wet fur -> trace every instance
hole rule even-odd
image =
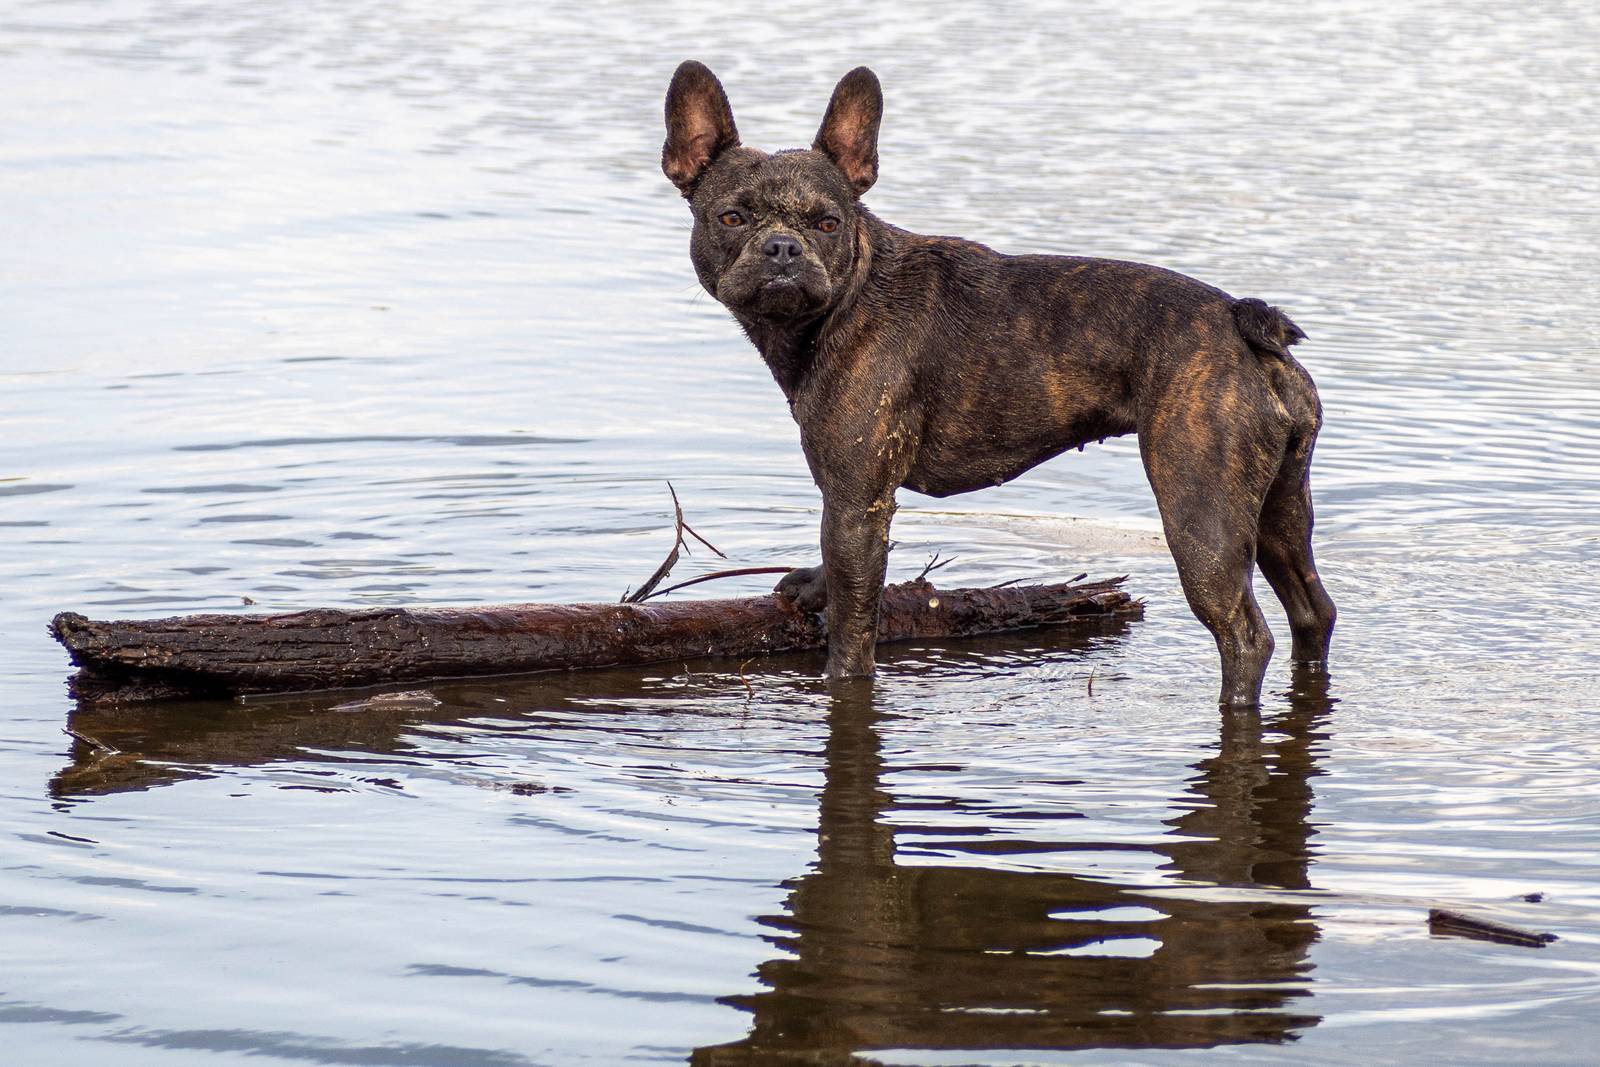
[[[696,221],[690,255],[702,285],[729,308],[760,352],[788,401],[823,502],[822,567],[795,572],[778,585],[808,610],[827,606],[830,640],[827,674],[834,679],[872,673],[876,614],[897,487],[941,497],[1003,483],[1065,450],[1108,437],[1135,433],[1189,604],[1216,639],[1222,664],[1222,703],[1255,705],[1274,643],[1250,588],[1257,563],[1288,611],[1296,661],[1325,662],[1335,613],[1312,562],[1309,462],[1322,417],[1315,386],[1288,349],[1306,335],[1281,311],[1257,299],[1239,299],[1176,272],[1138,263],[1066,256],[1008,256],[966,239],[917,235],[880,221],[858,201],[876,178],[881,93],[871,72],[859,67],[839,83],[812,149],[768,154],[741,146],[723,90],[709,70],[691,61],[680,66],[668,95],[663,168],[688,200]],[[792,260],[774,256],[775,241],[803,251]]]

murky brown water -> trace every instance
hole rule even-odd
[[[874,7],[821,19],[801,8],[527,6],[501,2],[179,3],[12,3],[0,15],[4,342],[0,346],[0,1039],[6,1064],[315,1064],[1164,1063],[1200,1047],[1236,1063],[1593,1063],[1600,1022],[1600,306],[1596,294],[1600,17],[1592,6],[1297,4]],[[693,54],[724,75],[746,139],[770,147],[807,141],[838,73],[870,62],[888,90],[878,211],[899,224],[1030,249],[1149,259],[1291,308],[1328,408],[1316,475],[1321,568],[1342,610],[1330,686],[1296,685],[1280,656],[1260,715],[1218,716],[1211,641],[1185,610],[1130,440],[1065,457],[1005,488],[940,503],[903,493],[893,575],[951,553],[950,581],[1126,572],[1148,615],[1123,629],[895,649],[872,692],[829,696],[808,657],[734,663],[434,687],[431,700],[331,710],[349,695],[75,716],[75,725],[121,750],[102,757],[63,736],[65,660],[42,627],[61,608],[105,617],[340,605],[610,599],[648,573],[668,546],[670,477],[696,525],[742,565],[813,561],[818,505],[779,393],[732,325],[692,282],[683,207],[658,170],[660,99],[672,67]],[[1543,950],[1429,936],[1425,910],[1442,904],[1561,935]]]

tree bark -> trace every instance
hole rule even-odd
[[[71,683],[74,696],[95,703],[357,687],[428,679],[599,667],[715,656],[744,657],[825,646],[822,617],[798,611],[790,601],[767,595],[744,598],[635,604],[515,605],[423,610],[392,608],[357,610],[322,609],[267,616],[202,614],[151,620],[96,621],[71,612],[58,614],[49,627],[79,668]],[[1141,614],[1141,606],[1120,589],[1121,577],[1095,582],[938,590],[924,578],[884,588],[877,641],[963,636]]]

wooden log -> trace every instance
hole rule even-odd
[[[356,610],[322,609],[266,616],[203,614],[150,620],[96,621],[71,612],[58,614],[49,627],[79,668],[71,683],[74,697],[89,703],[329,689],[448,678],[638,664],[712,656],[746,657],[826,645],[822,617],[798,611],[788,599],[770,596],[695,601],[570,605],[534,604],[422,610],[387,608]],[[1120,589],[1122,577],[1095,582],[938,590],[925,578],[886,587],[880,607],[879,642],[963,636],[1142,614],[1141,606]]]

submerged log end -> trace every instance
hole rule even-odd
[[[167,680],[151,675],[131,676],[99,671],[91,667],[79,667],[67,680],[68,695],[83,705],[102,705],[128,703],[139,703],[198,698],[209,696],[225,697],[232,695],[225,687],[208,687],[193,678]]]
[[[1428,914],[1430,932],[1438,936],[1450,936],[1488,941],[1525,947],[1541,948],[1559,939],[1554,933],[1528,930],[1492,919],[1443,908],[1431,908]]]
[[[117,663],[117,624],[92,620],[77,612],[60,612],[49,622],[47,630],[67,651],[72,664],[78,668],[68,679],[68,695],[84,704],[156,701],[226,694],[226,688],[209,683],[206,678],[195,675],[168,675],[154,661],[160,657],[148,654],[135,655],[135,664],[127,665]]]

